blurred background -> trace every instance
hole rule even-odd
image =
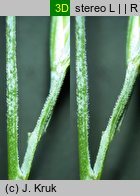
[[[110,116],[117,98],[121,90],[125,76],[126,66],[126,39],[127,31],[128,17],[86,17],[87,48],[88,73],[89,77],[89,95],[90,99],[89,103],[90,115],[90,131],[89,135],[91,159],[92,165],[95,161],[102,132],[106,127]],[[105,163],[102,179],[110,179],[123,180],[140,179],[140,167],[139,169],[140,161],[140,105],[139,107],[140,99],[140,78],[138,78],[129,106],[120,131],[116,136],[110,147]],[[75,77],[75,36],[74,27],[75,23],[74,16],[71,20],[71,111],[71,119],[73,123],[71,123],[71,130],[76,130],[76,107],[75,84],[76,84]]]
[[[49,52],[50,30],[51,17],[17,17],[17,62],[19,86],[19,144],[20,164],[23,160],[23,158],[27,144],[27,133],[33,130],[49,91],[50,81],[50,63]],[[70,72],[68,71],[56,106],[46,134],[42,137],[35,155],[31,172],[30,179],[72,179],[77,178],[74,167],[75,167],[75,160],[73,156],[76,145],[73,139],[74,132],[70,131]],[[5,17],[0,17],[0,111],[1,109],[0,116],[0,179],[7,179],[7,151],[6,128],[6,78],[5,71],[6,73],[5,50]]]
[[[91,160],[93,166],[96,157],[100,140],[101,134],[105,129],[117,98],[122,87],[125,75],[126,65],[125,53],[126,47],[126,38],[128,17],[86,17],[87,49],[87,53],[89,80],[89,93],[90,101],[89,105],[90,111],[90,130],[89,137]],[[51,17],[17,17],[17,59],[19,87],[19,145],[20,163],[22,163],[27,143],[27,132],[32,131],[34,128],[39,115],[49,91],[50,79],[50,65],[49,52],[50,30]],[[30,179],[69,180],[79,180],[78,144],[77,142],[78,138],[76,124],[75,67],[75,22],[74,17],[71,17],[71,71],[68,71],[65,81],[46,134],[42,137],[35,155],[31,172]],[[138,79],[124,120],[120,131],[116,136],[111,145],[106,160],[102,179],[140,179],[140,119],[139,121],[140,111],[139,102],[140,96],[139,89],[140,83],[140,79]],[[5,37],[5,17],[0,17],[0,110],[0,175],[0,179],[7,179],[7,151],[6,128],[6,87]]]

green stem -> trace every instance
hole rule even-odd
[[[51,58],[51,67],[55,67],[55,72],[53,69],[53,75],[56,76],[51,79],[51,83],[50,92],[48,98],[47,98],[36,125],[34,130],[32,133],[28,133],[28,141],[27,148],[21,169],[21,171],[19,167],[18,150],[18,83],[17,78],[16,55],[16,19],[13,15],[7,18],[6,25],[6,57],[7,63],[6,67],[7,75],[7,120],[8,142],[8,153],[9,179],[28,179],[30,172],[33,160],[37,146],[42,136],[47,128],[52,115],[53,111],[55,105],[63,83],[66,73],[67,69],[70,64],[70,48],[69,39],[70,35],[69,22],[69,17],[65,18],[61,17],[60,22],[66,21],[63,26],[60,27],[61,29],[62,35],[58,35],[65,40],[65,43],[60,44],[61,48],[65,47],[62,53],[59,57],[59,61],[55,62],[52,60],[55,60]],[[54,58],[58,48],[52,46],[52,40],[51,43],[51,56],[54,51]],[[55,45],[59,41],[58,37],[53,30],[53,38],[55,38]],[[56,17],[55,24],[51,25],[54,29],[56,24],[59,29],[59,22]],[[52,75],[52,70],[51,73]]]
[[[77,88],[76,86],[77,104],[78,126],[78,130],[79,150],[80,170],[80,179],[91,179],[93,178],[93,174],[90,163],[89,149],[88,138],[89,121],[88,110],[88,103],[89,99],[88,94],[88,80],[87,75],[88,77],[87,71],[86,52],[86,44],[85,25],[85,18],[83,17],[76,17],[76,68]]]
[[[133,90],[133,87],[135,83],[137,77],[139,73],[140,57],[139,55],[138,57],[133,60],[131,65],[128,66],[124,83],[122,90],[119,96],[110,119],[106,129],[103,133],[101,139],[99,148],[95,164],[93,170],[94,175],[94,179],[100,179],[102,174],[104,163],[106,156],[108,150],[111,142],[113,139],[116,132],[117,131],[120,124],[121,120],[126,108]]]
[[[53,112],[54,107],[60,91],[66,72],[64,72],[58,79],[58,81],[55,81],[53,88],[51,88],[50,93],[47,99],[41,112],[41,114],[38,120],[35,128],[33,132],[28,134],[28,144],[24,159],[21,169],[21,170],[23,174],[23,179],[28,179],[28,175],[29,176],[32,164],[32,163],[37,146],[42,136],[45,132],[47,128]]]
[[[62,16],[58,18],[57,17],[52,20],[51,37],[50,47],[51,65],[51,83],[49,95],[45,103],[33,132],[28,134],[28,141],[27,148],[24,159],[21,169],[22,173],[22,178],[24,179],[28,179],[30,172],[33,160],[37,146],[42,136],[45,132],[49,124],[53,111],[55,105],[61,89],[66,73],[67,69],[70,64],[70,46],[69,39],[65,38],[70,36],[70,32],[69,23],[70,17],[62,17]],[[56,55],[60,46],[60,48],[64,47],[60,56]],[[57,33],[56,28],[61,28],[57,30],[61,30],[61,35],[58,37]],[[61,25],[64,23],[60,23],[67,18],[67,22],[65,25]],[[63,42],[59,42],[60,36],[62,41],[66,39],[66,41],[64,45],[63,46]],[[58,45],[58,47],[55,46]]]
[[[9,179],[17,179],[20,174],[19,166],[18,151],[18,86],[17,82],[18,82],[17,78],[17,74],[16,55],[16,18],[13,16],[7,16],[6,21],[6,70],[7,76],[6,74],[7,80],[7,127],[8,147],[8,173]]]

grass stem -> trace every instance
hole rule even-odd
[[[68,68],[70,64],[70,17],[64,17],[60,16],[62,17],[54,17],[52,21],[51,36],[50,52],[51,62],[51,83],[49,95],[46,100],[44,106],[42,110],[39,118],[33,132],[28,134],[28,141],[27,148],[24,159],[21,169],[23,176],[24,179],[28,179],[30,172],[32,164],[36,149],[41,138],[44,133],[45,133],[48,126],[58,97]],[[57,55],[57,53],[60,46],[62,52]],[[58,36],[57,27],[60,32],[59,37]],[[64,24],[64,21],[66,21],[66,24]]]
[[[86,42],[85,23],[85,17],[76,17],[76,79],[77,87],[76,85],[77,105],[77,118],[78,130],[79,150],[80,172],[80,179],[84,180],[93,178],[93,174],[90,163],[89,149],[88,138],[89,121],[88,106],[89,97],[88,96],[88,78],[87,69],[86,50]]]
[[[7,128],[8,148],[8,177],[10,180],[18,178],[18,177],[20,173],[19,167],[18,148],[18,83],[17,74],[16,55],[16,18],[13,16],[7,16],[6,19],[6,67],[7,87]]]

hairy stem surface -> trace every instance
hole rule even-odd
[[[36,125],[34,131],[28,134],[28,140],[27,149],[24,158],[23,163],[20,170],[19,166],[18,151],[18,84],[17,77],[16,54],[16,18],[13,16],[8,16],[6,22],[6,57],[7,87],[7,120],[8,142],[8,164],[9,172],[8,170],[9,179],[28,179],[30,172],[33,160],[37,146],[42,136],[47,128],[52,115],[53,111],[55,105],[63,83],[66,73],[68,66],[69,68],[70,62],[70,17],[64,17],[54,18],[51,32],[52,32],[51,45],[50,47],[51,51],[51,67],[55,68],[51,70],[51,85],[49,95],[46,100]],[[61,31],[61,33],[58,38],[58,34],[55,31],[56,27]],[[61,52],[58,56],[56,52],[60,46],[61,47]],[[60,37],[62,42],[58,42]]]
[[[112,115],[110,119],[106,129],[103,133],[101,139],[99,149],[96,160],[93,170],[95,179],[100,179],[102,174],[104,163],[106,156],[108,150],[111,142],[113,139],[116,132],[117,131],[120,124],[126,108],[133,90],[133,87],[135,83],[137,77],[139,73],[139,67],[138,67],[140,63],[140,56],[139,56],[134,63],[127,67],[126,75],[123,87],[112,113]]]
[[[8,175],[9,179],[17,179],[19,175],[20,171],[19,168],[18,149],[18,83],[17,74],[16,55],[16,18],[13,16],[7,16],[6,21],[6,67],[7,87],[7,127],[8,147]]]
[[[64,75],[60,78],[59,79],[58,83],[56,83],[49,95],[45,103],[38,121],[36,126],[33,132],[28,134],[28,144],[26,152],[24,159],[24,161],[22,165],[21,170],[25,179],[27,179],[30,173],[31,168],[32,164],[32,163],[37,146],[43,134],[46,130],[48,126],[50,119],[52,115],[55,104],[61,88],[65,76],[65,72]]]
[[[113,139],[115,134],[120,127],[126,109],[129,102],[129,99],[132,93],[135,82],[137,77],[139,73],[140,65],[140,44],[139,46],[140,40],[140,17],[138,16],[133,16],[129,17],[128,31],[127,36],[127,46],[126,51],[127,57],[126,62],[127,60],[127,67],[125,79],[123,87],[112,113],[112,115],[110,119],[106,129],[103,133],[101,139],[99,149],[96,160],[93,170],[95,179],[100,179],[102,174],[105,158],[111,142]]]
[[[28,143],[27,148],[24,159],[21,169],[23,175],[23,179],[28,179],[30,172],[35,152],[38,144],[42,136],[45,132],[47,128],[52,115],[53,111],[55,105],[62,86],[66,73],[68,66],[69,68],[70,62],[70,45],[69,41],[70,33],[70,17],[64,17],[60,16],[62,17],[56,17],[52,20],[51,39],[51,47],[50,45],[51,53],[51,83],[49,95],[47,98],[36,125],[34,130],[33,132],[28,134]],[[62,32],[61,33],[58,38],[56,29],[57,29]],[[61,47],[61,51],[60,55],[56,55],[57,51]],[[66,19],[66,24],[64,25],[63,23]],[[58,43],[60,38],[62,42]]]
[[[88,103],[89,99],[88,94],[88,80],[87,75],[88,77],[87,71],[86,52],[86,46],[85,27],[85,18],[83,17],[76,17],[76,71],[77,85],[76,89],[77,101],[77,113],[78,117],[77,121],[78,125],[78,130],[79,150],[80,170],[80,179],[91,179],[93,178],[92,171],[90,163],[89,149],[88,138],[89,118],[88,113]]]

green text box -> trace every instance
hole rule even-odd
[[[70,0],[50,0],[50,15],[53,16],[70,16]]]

